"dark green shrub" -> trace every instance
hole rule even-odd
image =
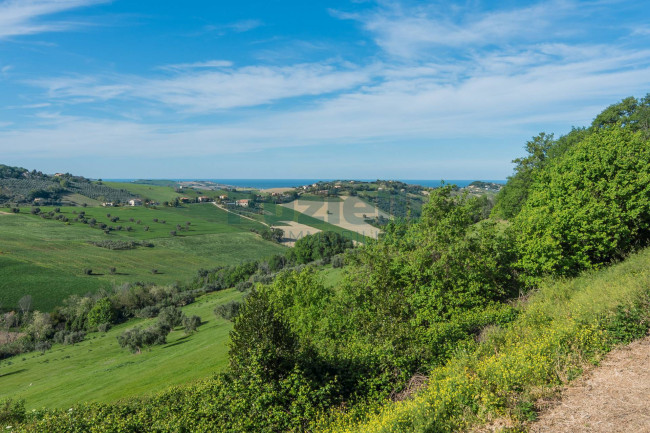
[[[241,303],[237,301],[230,301],[226,303],[219,305],[215,307],[214,312],[216,316],[227,320],[232,321],[238,316],[240,309]]]
[[[183,317],[183,324],[184,330],[186,334],[190,334],[196,331],[197,329],[201,324],[201,319],[198,315],[188,316]]]
[[[158,317],[158,323],[162,325],[166,326],[172,329],[183,324],[183,320],[185,316],[183,312],[178,308],[174,306],[170,306],[164,308],[160,310]]]

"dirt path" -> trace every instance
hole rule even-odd
[[[233,212],[215,202],[213,202],[214,205],[220,209],[232,214],[248,220],[256,222],[264,225],[268,227],[272,227],[266,223],[247,216],[242,215],[235,212]]]
[[[650,336],[646,338],[614,351],[607,355],[600,366],[587,373],[585,377],[565,389],[562,393],[562,398],[558,405],[541,414],[540,419],[531,426],[530,431],[537,433],[546,432],[561,433],[565,432],[578,433],[586,432],[595,433],[633,432],[638,433],[650,433]]]

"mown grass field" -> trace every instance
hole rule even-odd
[[[20,214],[0,215],[0,269],[3,273],[0,282],[0,307],[7,309],[14,308],[21,297],[27,294],[32,296],[34,309],[49,310],[70,294],[82,294],[123,282],[144,281],[162,284],[189,280],[199,268],[209,268],[263,258],[286,251],[286,247],[262,240],[260,236],[250,232],[250,228],[265,228],[262,225],[225,212],[210,204],[197,204],[179,208],[149,209],[141,207],[129,208],[98,208],[62,207],[61,212],[72,221],[76,212],[85,211],[88,218],[96,218],[98,222],[112,225],[133,226],[133,231],[114,231],[107,235],[102,230],[77,222],[64,223],[60,221],[48,220],[29,214],[29,209],[23,208]],[[155,246],[149,248],[143,247],[127,250],[111,250],[94,246],[88,242],[107,240],[147,240]],[[189,230],[178,231],[175,225],[190,221]],[[121,218],[119,222],[110,222],[107,213]],[[85,268],[94,270],[92,275],[84,275]],[[108,273],[111,266],[116,268],[116,275]],[[177,230],[178,236],[170,236],[171,230]],[[153,222],[153,217],[167,222]],[[52,209],[42,207],[44,213]],[[150,226],[149,231],[144,230],[145,225]],[[159,271],[153,275],[152,269]]]
[[[176,330],[169,334],[167,344],[150,348],[139,354],[133,354],[119,347],[116,337],[125,330],[137,325],[146,327],[157,319],[133,320],[115,327],[104,334],[96,333],[87,334],[88,339],[74,346],[55,345],[51,350],[44,353],[34,352],[0,361],[0,400],[7,397],[25,399],[27,410],[43,408],[66,408],[73,404],[83,402],[109,402],[127,397],[159,391],[173,385],[188,383],[208,376],[223,369],[227,362],[227,344],[232,323],[215,316],[213,310],[218,304],[241,299],[242,293],[232,289],[202,296],[195,303],[182,308],[186,315],[199,315],[203,322],[196,333],[186,336],[182,330]]]

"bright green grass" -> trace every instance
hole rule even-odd
[[[0,361],[0,400],[7,397],[25,399],[27,409],[50,408],[65,408],[78,402],[107,402],[131,396],[148,394],[175,385],[207,377],[224,368],[227,362],[227,344],[231,323],[217,317],[212,313],[216,305],[241,298],[242,294],[233,289],[202,296],[195,303],[183,308],[186,315],[199,315],[203,322],[197,333],[186,337],[182,330],[175,330],[168,337],[168,344],[161,346],[156,346],[139,354],[132,354],[127,350],[120,348],[116,338],[120,333],[137,325],[148,326],[156,319],[134,320],[111,329],[106,334],[96,333],[88,334],[88,340],[74,346],[56,345],[44,354],[31,353]]]
[[[342,281],[344,273],[344,268],[334,268],[330,266],[324,268],[320,271],[323,279],[324,284],[329,287],[334,287],[338,285]]]
[[[183,194],[175,192],[174,188],[169,186],[155,185],[148,185],[133,183],[107,182],[102,182],[107,186],[117,189],[123,189],[136,196],[138,196],[162,203],[164,201],[171,201],[177,197],[183,197]]]
[[[33,309],[49,310],[71,294],[82,294],[123,282],[144,281],[162,284],[187,281],[194,276],[199,268],[210,268],[264,258],[286,251],[286,247],[262,240],[260,236],[250,232],[249,227],[264,226],[227,213],[210,204],[174,209],[157,210],[142,208],[85,208],[86,214],[106,223],[106,211],[127,221],[110,224],[132,224],[134,232],[114,232],[109,235],[80,223],[65,224],[59,221],[47,220],[23,212],[17,215],[0,215],[0,273],[0,303],[3,308],[14,308],[19,298],[28,293],[33,297]],[[107,239],[148,239],[155,247],[119,251],[96,247],[88,242]],[[186,220],[191,222],[189,231],[181,231],[179,236],[171,237],[168,232],[178,224],[184,225]],[[144,232],[143,225],[127,222],[131,216],[151,221],[150,232]],[[81,208],[61,208],[66,216],[73,217],[72,211]],[[152,222],[152,217],[167,219],[166,224]],[[93,276],[83,275],[86,268],[93,269]],[[112,266],[117,269],[117,275],[110,275],[108,271]],[[152,274],[152,269],[158,269],[158,274]]]

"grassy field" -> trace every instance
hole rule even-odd
[[[214,190],[202,191],[189,188],[185,188],[182,192],[176,192],[175,187],[164,185],[166,181],[158,185],[156,184],[145,184],[137,183],[104,182],[105,185],[118,189],[124,189],[134,195],[156,201],[160,203],[167,201],[171,201],[175,198],[179,198],[183,197],[194,198],[204,195],[214,198],[221,195],[225,195],[232,199],[249,198],[251,191],[236,191]]]
[[[183,197],[183,194],[175,192],[174,188],[170,186],[154,185],[147,185],[134,183],[108,182],[102,182],[107,186],[118,189],[122,189],[126,190],[132,194],[138,196],[162,203],[164,201],[170,201],[177,197]]]
[[[115,231],[106,236],[103,231],[81,223],[66,224],[60,221],[48,220],[29,214],[26,208],[16,215],[0,215],[0,230],[2,234],[0,245],[0,267],[2,274],[0,281],[0,303],[2,308],[13,308],[22,296],[31,294],[35,309],[49,310],[70,294],[82,294],[123,282],[146,281],[163,284],[191,279],[199,268],[209,268],[263,258],[286,251],[286,247],[262,240],[260,236],[250,232],[249,228],[263,228],[262,225],[225,212],[210,204],[198,204],[175,209],[117,208],[83,208],[75,207],[61,208],[62,213],[71,220],[77,212],[84,210],[88,218],[94,217],[98,221],[113,225],[132,225],[133,231]],[[140,247],[128,250],[111,250],[94,246],[88,242],[106,240],[147,240],[155,245],[150,248]],[[187,221],[192,222],[188,231],[178,231],[178,236],[171,236],[169,231],[176,230],[177,223],[184,226]],[[120,221],[112,223],[105,213],[120,217]],[[84,275],[85,268],[93,269],[93,275]],[[153,222],[153,218],[166,220],[166,224]],[[118,270],[115,275],[108,274],[112,266]],[[158,273],[152,275],[152,269],[157,269]],[[149,225],[149,231],[144,230],[144,225]],[[50,208],[42,208],[46,213]],[[129,222],[132,217],[137,222]]]
[[[0,362],[0,400],[7,397],[25,399],[27,409],[50,408],[65,408],[80,402],[108,402],[131,396],[148,394],[175,385],[207,377],[225,367],[227,362],[227,344],[232,323],[215,317],[213,311],[216,305],[241,298],[241,293],[233,289],[202,296],[195,303],[183,308],[186,315],[199,315],[203,322],[197,333],[187,336],[180,330],[175,330],[168,337],[168,344],[161,346],[155,346],[138,354],[131,354],[128,350],[120,348],[116,338],[120,333],[137,325],[147,326],[157,319],[136,320],[117,326],[106,333],[90,333],[87,340],[74,346],[56,345],[44,354],[33,352]]]

